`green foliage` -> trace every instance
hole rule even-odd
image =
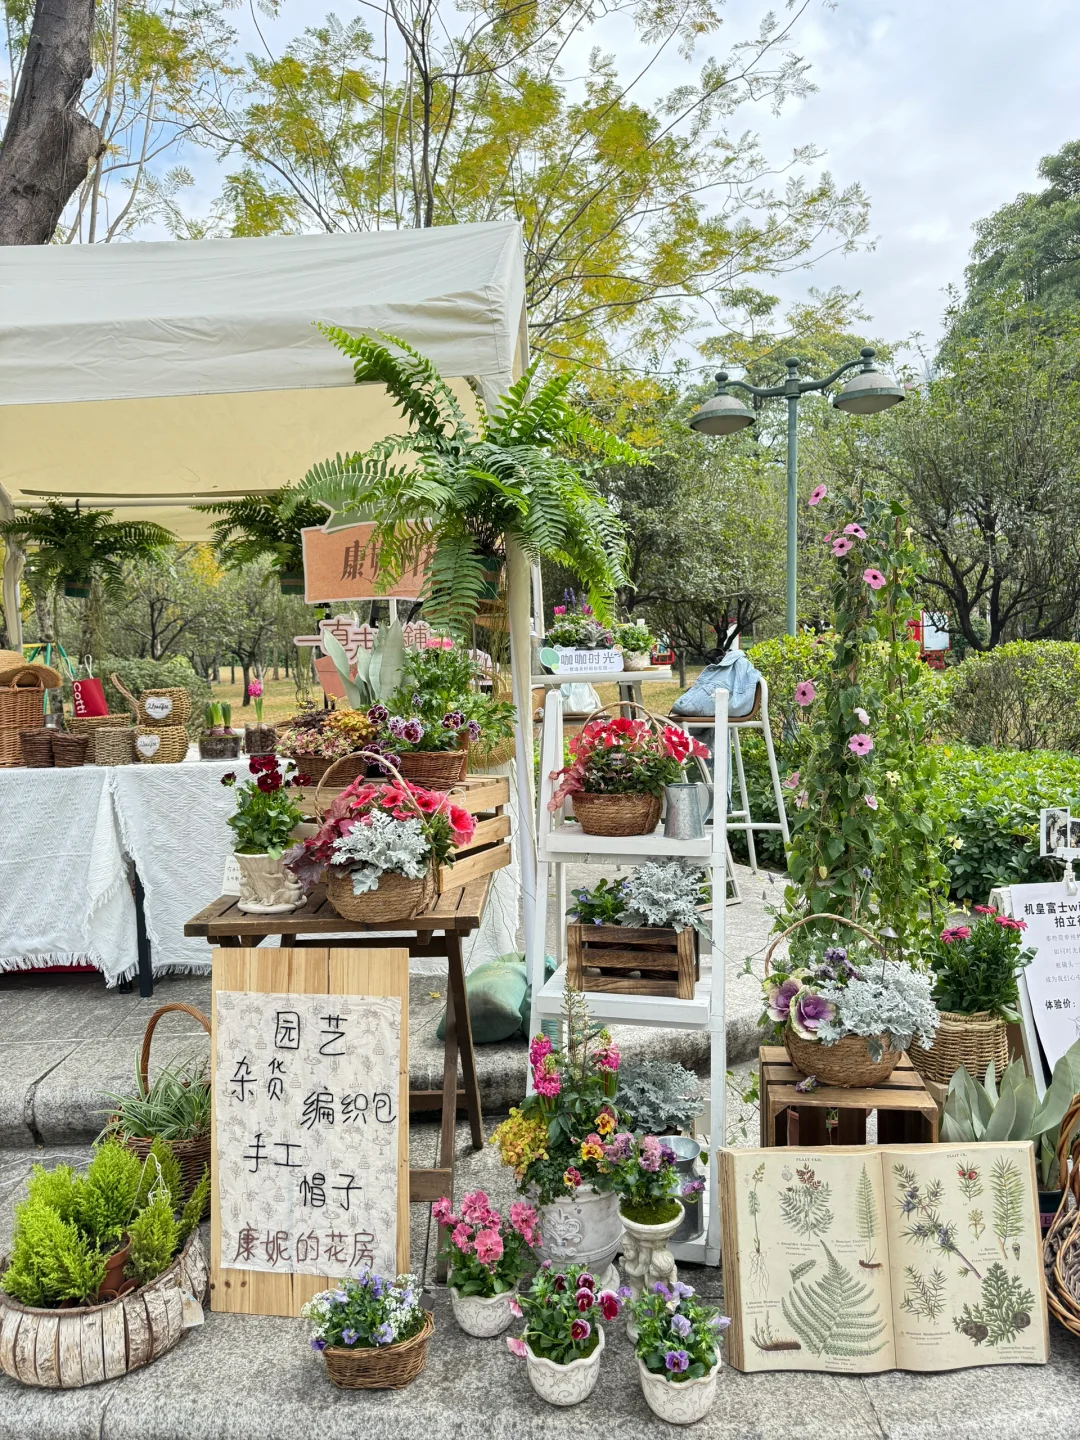
[[[171,1145],[159,1136],[155,1136],[149,1154],[141,1169],[138,1191],[134,1208],[139,1212],[155,1193],[163,1187],[178,1204],[183,1191],[182,1171]]]
[[[293,832],[303,818],[302,811],[290,792],[295,779],[281,780],[276,764],[272,769],[263,769],[246,783],[237,785],[232,772],[223,777],[222,783],[235,787],[237,809],[226,821],[234,833],[234,850],[241,854],[265,854],[278,859],[292,843]]]
[[[184,656],[175,656],[165,660],[107,657],[100,663],[99,669],[109,710],[113,713],[130,713],[128,703],[112,683],[111,676],[116,673],[126,688],[138,699],[142,691],[148,689],[181,687],[187,690],[193,710],[187,724],[190,735],[196,736],[201,728],[206,705],[211,702],[211,688],[208,681],[196,673],[190,661]]]
[[[864,1245],[867,1263],[872,1263],[874,1254],[874,1243],[879,1231],[879,1220],[873,1188],[865,1164],[861,1169],[856,1191],[856,1219],[858,1234]]]
[[[833,1222],[833,1212],[829,1209],[830,1185],[818,1180],[811,1168],[805,1167],[796,1172],[797,1183],[786,1186],[778,1195],[781,1215],[786,1224],[797,1234],[807,1238],[827,1233]]]
[[[701,1082],[695,1074],[676,1062],[653,1060],[641,1060],[620,1066],[617,1102],[631,1118],[636,1130],[658,1137],[686,1131],[702,1110],[703,1094]]]
[[[859,1357],[873,1355],[885,1346],[885,1339],[878,1339],[885,1330],[885,1320],[879,1317],[880,1304],[873,1302],[873,1292],[852,1275],[821,1242],[827,1261],[825,1272],[814,1281],[800,1280],[782,1301],[783,1314],[802,1342],[813,1354],[840,1357]]]
[[[715,1308],[704,1304],[694,1295],[692,1287],[686,1286],[690,1294],[669,1294],[646,1291],[630,1307],[637,1330],[635,1352],[650,1373],[664,1376],[669,1383],[676,1384],[700,1378],[717,1363],[719,1335],[728,1323]],[[686,1369],[678,1370],[668,1365],[667,1358],[670,1353],[686,1354]]]
[[[1015,1340],[1020,1331],[1029,1327],[1036,1300],[1033,1293],[1024,1286],[1019,1276],[1009,1274],[999,1262],[993,1262],[983,1280],[981,1302],[973,1307],[965,1303],[960,1315],[953,1317],[954,1330],[966,1335],[977,1345],[984,1343],[995,1346],[1003,1342]]]
[[[154,1194],[132,1222],[130,1228],[130,1253],[124,1272],[140,1286],[146,1284],[165,1270],[177,1248],[179,1237],[179,1228],[174,1214],[171,1193],[164,1184],[159,1184]]]
[[[1020,1170],[1017,1164],[999,1157],[994,1163],[990,1177],[990,1184],[993,1201],[995,1233],[1003,1251],[1019,1236],[1023,1228],[1024,1186]]]
[[[130,521],[114,522],[112,510],[82,510],[77,502],[73,508],[51,499],[40,509],[18,509],[14,517],[0,523],[0,537],[16,540],[27,552],[27,579],[45,589],[66,583],[87,586],[96,579],[108,596],[119,597],[124,593],[124,561],[156,556],[176,538],[156,523]]]
[[[327,519],[327,509],[321,504],[302,501],[287,510],[283,504],[287,490],[279,490],[243,496],[237,499],[190,507],[195,511],[220,517],[210,526],[210,535],[218,558],[227,569],[237,569],[260,559],[269,558],[272,566],[266,572],[264,584],[274,576],[303,573],[303,562],[301,530],[321,526]]]
[[[443,717],[455,712],[481,728],[479,738],[470,738],[470,749],[482,759],[513,736],[516,711],[511,703],[483,690],[480,685],[491,678],[463,647],[456,645],[450,648],[436,647],[404,652],[404,667],[398,686],[385,702],[393,715],[419,719],[426,729],[420,742],[409,749],[429,750],[457,747],[461,743],[460,730],[442,726]]]
[[[209,1198],[210,1190],[210,1168],[206,1166],[200,1179],[182,1209],[178,1223],[178,1243],[182,1245],[201,1221]]]
[[[137,1156],[117,1141],[109,1139],[96,1147],[85,1176],[75,1181],[76,1190],[74,1218],[81,1231],[108,1253],[117,1247],[129,1222],[140,1206],[140,1177],[142,1168]]]
[[[337,637],[327,630],[322,633],[323,648],[332,661],[344,688],[346,699],[354,709],[365,710],[376,703],[387,703],[399,683],[406,661],[403,628],[399,620],[392,623],[378,626],[372,649],[358,648],[355,661],[355,679],[351,675],[351,668],[347,654]]]
[[[1028,751],[1051,750],[1074,752],[1080,749],[1080,644],[1062,641],[1017,641],[999,646],[987,653],[972,653],[961,664],[945,672],[949,703],[943,714],[942,735],[971,744]]]
[[[935,978],[933,996],[939,1010],[967,1014],[987,1011],[1013,1022],[1019,1022],[1017,974],[1034,958],[1034,950],[1023,949],[1020,931],[999,922],[999,916],[977,913],[964,928],[971,930],[968,938],[958,938],[956,929],[946,930],[935,943],[930,958],[930,965]]]
[[[946,1275],[936,1267],[925,1277],[915,1266],[905,1266],[906,1284],[900,1307],[904,1312],[934,1320],[945,1310]]]
[[[626,901],[623,892],[623,881],[603,877],[591,887],[581,887],[570,892],[574,903],[567,913],[579,924],[621,925],[626,908]]]
[[[0,1287],[23,1305],[38,1307],[55,1306],[69,1299],[83,1304],[96,1294],[105,1276],[106,1257],[74,1223],[63,1220],[52,1206],[29,1199],[15,1207],[15,1229],[8,1266],[0,1280]]]
[[[156,1075],[145,1093],[137,1071],[135,1089],[127,1094],[107,1094],[115,1108],[116,1119],[107,1126],[105,1133],[144,1138],[162,1137],[166,1141],[194,1138],[208,1133],[210,1120],[210,1091],[208,1061],[204,1055],[172,1061]]]

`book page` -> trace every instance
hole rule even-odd
[[[887,1147],[881,1151],[892,1272],[893,1318],[897,1366],[923,1372],[992,1364],[1045,1362],[1048,1355],[1048,1329],[1042,1277],[1036,1182],[1031,1142],[987,1144]]]
[[[723,1152],[720,1158],[727,1177],[724,1186],[724,1258],[726,1304],[737,1308],[742,1342],[742,1368],[749,1371],[822,1370],[838,1373],[874,1373],[895,1368],[883,1177],[879,1151],[864,1146],[801,1150],[794,1148]]]

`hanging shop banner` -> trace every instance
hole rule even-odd
[[[1072,895],[1063,882],[1011,886],[1009,890],[1013,918],[1025,922],[1024,945],[1035,949],[1035,958],[1022,973],[1036,1030],[1051,1071],[1056,1062],[1080,1036],[1080,888]]]
[[[361,523],[333,530],[318,527],[302,530],[302,539],[306,602],[311,604],[342,600],[368,600],[381,597],[414,600],[419,598],[433,551],[425,551],[412,568],[386,590],[380,589],[378,551],[373,539],[374,523]]]

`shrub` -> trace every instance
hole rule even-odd
[[[942,721],[943,735],[972,744],[1011,748],[1023,751],[1038,750],[1074,751],[1080,748],[1080,643],[1048,641],[1016,641],[984,653],[975,653],[945,674],[949,703]]]
[[[187,725],[190,735],[196,736],[201,732],[205,707],[213,699],[210,682],[198,675],[186,657],[174,657],[167,660],[105,658],[100,671],[110,712],[130,711],[128,703],[111,681],[112,674],[116,673],[126,688],[138,699],[144,689],[182,687],[187,690],[192,704],[192,711]]]

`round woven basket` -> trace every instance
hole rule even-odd
[[[584,833],[599,836],[633,836],[650,834],[659,823],[662,805],[660,798],[648,793],[590,793],[580,791],[573,793],[572,800],[574,813]]]
[[[90,736],[86,734],[68,734],[61,732],[54,732],[52,738],[52,750],[54,763],[57,768],[73,768],[82,767],[85,763],[90,740]]]
[[[44,726],[19,732],[19,742],[23,765],[29,768],[48,768],[53,766],[52,739],[52,731]]]
[[[93,751],[91,763],[101,766],[111,766],[131,764],[135,762],[135,727],[122,722],[93,732]]]
[[[149,726],[137,725],[135,729],[135,755],[137,762],[149,764],[170,764],[179,763],[185,759],[189,745],[189,737],[184,726]]]
[[[199,737],[198,744],[200,759],[220,760],[238,758],[243,737],[238,733],[217,736],[206,734]]]
[[[413,879],[389,873],[382,874],[375,890],[358,896],[353,893],[351,874],[331,866],[327,870],[326,891],[329,902],[342,918],[370,923],[409,919],[423,911],[435,898],[437,889],[434,872],[430,867],[422,879]]]
[[[910,1057],[915,1068],[923,1077],[946,1085],[962,1064],[973,1078],[982,1079],[990,1064],[994,1065],[996,1078],[1000,1078],[1008,1064],[1008,1047],[1006,1023],[1004,1019],[989,1012],[960,1013],[943,1011],[932,1046],[926,1049],[914,1042],[910,1050]]]
[[[96,764],[96,736],[99,731],[105,729],[130,727],[130,717],[122,714],[109,714],[101,716],[68,717],[66,721],[69,733],[74,736],[87,735],[88,745],[85,759],[87,764]]]
[[[366,771],[369,762],[360,751],[337,759],[328,759],[314,755],[300,754],[288,756],[296,766],[296,773],[306,777],[312,784],[319,785],[333,768],[336,781],[344,787]]]
[[[469,748],[464,749],[451,751],[418,751],[402,753],[396,757],[396,762],[403,777],[410,782],[430,789],[441,790],[448,789],[464,780],[467,772]]]
[[[210,1163],[211,1135],[208,1130],[204,1135],[168,1141],[180,1166],[183,1182],[183,1202],[187,1200],[201,1179],[205,1169]],[[184,1013],[197,1020],[207,1034],[211,1035],[211,1021],[201,1010],[182,1002],[172,1002],[160,1007],[150,1016],[144,1033],[139,1060],[139,1074],[143,1094],[149,1091],[149,1063],[152,1039],[157,1025],[163,1016],[171,1012]],[[153,1142],[151,1137],[130,1136],[119,1130],[123,1145],[144,1160],[149,1153]],[[123,1118],[115,1114],[110,1118],[110,1125],[119,1126]]]
[[[44,702],[45,690],[36,672],[30,669],[17,673],[9,684],[0,687],[0,766],[22,766],[23,762],[20,740],[20,732],[44,727]]]
[[[418,1376],[426,1364],[428,1342],[434,1330],[434,1321],[431,1312],[426,1312],[424,1323],[418,1334],[407,1340],[388,1346],[358,1348],[328,1347],[323,1351],[329,1379],[340,1388],[371,1389],[403,1388]]]

